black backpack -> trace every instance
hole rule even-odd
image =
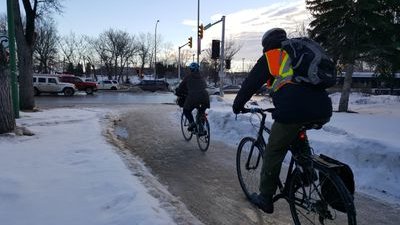
[[[324,88],[328,88],[332,86],[336,83],[336,68],[334,63],[328,56],[325,50],[316,42],[306,37],[302,37],[298,38],[293,38],[282,42],[282,49],[288,53],[291,60],[293,71],[294,69],[294,75],[292,81],[299,83],[304,83],[312,85],[317,87]]]

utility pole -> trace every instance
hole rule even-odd
[[[18,85],[17,81],[16,64],[16,58],[15,37],[14,16],[13,5],[12,0],[7,0],[7,10],[8,22],[9,50],[10,54],[9,57],[11,77],[11,90],[13,106],[13,110],[14,112],[15,118],[19,118],[19,100]]]
[[[199,58],[201,46],[201,40],[198,34],[197,36],[197,63],[199,63]],[[200,24],[200,0],[198,0],[198,5],[197,20],[197,29],[199,28]]]

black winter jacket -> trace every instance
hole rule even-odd
[[[270,93],[276,110],[271,114],[274,120],[281,123],[296,123],[309,122],[319,120],[328,120],[332,115],[332,104],[327,92],[325,90],[302,84],[294,84],[290,83],[286,84],[277,91]],[[243,83],[234,101],[233,108],[233,112],[239,112],[256,91],[260,89],[262,85],[266,83],[272,76],[269,71],[265,53],[257,62],[250,72],[248,76]]]
[[[201,77],[200,73],[192,73],[190,74],[185,76],[180,85],[176,88],[175,92],[177,96],[186,96],[186,99],[183,108],[188,110],[192,110],[202,104],[202,108],[210,108],[210,102],[208,93],[206,90],[207,85],[204,79],[204,78]]]

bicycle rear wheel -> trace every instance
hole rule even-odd
[[[306,175],[297,169],[293,172],[289,188],[289,203],[291,212],[295,225],[314,224],[321,224],[325,225],[332,224],[341,224],[356,225],[356,215],[353,198],[339,177],[334,173],[324,168],[313,168],[316,170],[308,175]],[[323,193],[326,190],[322,190],[324,185],[329,183],[330,187],[330,193],[327,194],[337,193],[338,199],[334,199],[335,203],[327,199]],[[336,205],[341,205],[342,209],[338,210]]]
[[[259,185],[260,175],[263,159],[263,151],[261,147],[255,143],[255,139],[251,137],[246,137],[241,140],[237,150],[236,161],[236,165],[237,173],[240,185],[247,198],[250,200],[250,194],[259,192]]]
[[[181,129],[183,136],[186,141],[190,141],[193,135],[193,133],[189,131],[188,132],[189,122],[187,119],[182,112],[181,117]]]
[[[204,152],[207,151],[210,143],[210,128],[208,120],[205,116],[199,124],[198,123],[197,141],[200,150]]]

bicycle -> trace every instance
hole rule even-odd
[[[181,128],[183,136],[186,141],[190,141],[192,139],[193,135],[196,135],[197,139],[198,147],[199,145],[200,150],[204,152],[208,150],[210,142],[210,126],[207,117],[207,113],[199,113],[199,109],[197,107],[196,110],[196,116],[195,120],[196,128],[191,131],[188,130],[189,124],[190,126],[189,122],[183,113],[181,115]]]
[[[311,152],[311,155],[305,155],[301,153],[300,146],[307,141],[306,130],[311,129],[318,129],[323,126],[319,124],[310,124],[303,127],[299,132],[298,138],[290,145],[289,150],[291,154],[290,160],[287,172],[282,172],[278,182],[278,193],[274,195],[273,200],[275,202],[280,199],[285,199],[289,204],[292,217],[294,224],[298,225],[303,224],[341,224],[356,225],[356,212],[352,195],[342,180],[334,170],[340,166],[328,157],[323,155],[317,155]],[[244,137],[239,144],[237,151],[236,160],[237,173],[240,185],[248,200],[250,200],[251,193],[258,193],[258,189],[261,166],[263,161],[262,157],[266,148],[266,143],[262,133],[270,134],[270,129],[265,124],[267,112],[271,113],[275,109],[267,109],[256,108],[252,109],[245,109],[243,113],[249,113],[261,115],[260,125],[258,131],[257,137]],[[339,199],[334,199],[329,196],[334,194],[341,197]],[[283,178],[286,173],[286,179]]]

